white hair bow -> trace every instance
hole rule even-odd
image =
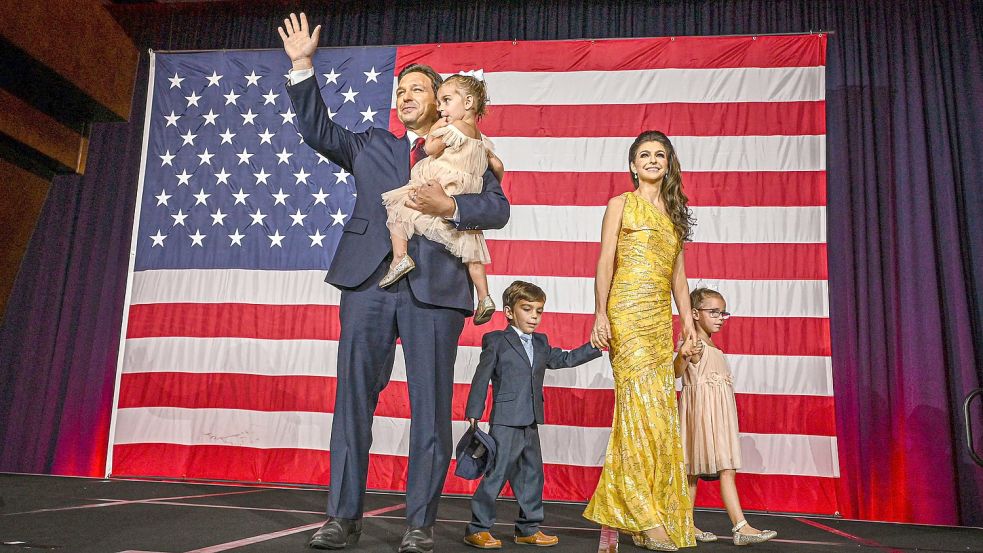
[[[484,74],[482,69],[475,69],[477,70],[461,71],[457,74],[464,76],[469,76],[473,77],[479,81],[484,81]]]

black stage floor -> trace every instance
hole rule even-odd
[[[24,551],[214,553],[224,551],[257,552],[303,552],[309,535],[324,521],[325,489],[253,487],[194,483],[96,479],[0,474],[0,553]],[[861,522],[821,517],[797,517],[749,512],[749,520],[758,527],[778,530],[778,539],[751,547],[756,552],[815,552],[892,551],[983,552],[983,529]],[[402,495],[371,493],[366,498],[366,515],[361,542],[351,550],[365,553],[394,552],[404,529]],[[599,550],[600,529],[580,517],[583,505],[552,503],[546,505],[546,530],[561,537],[555,551],[594,553]],[[475,552],[461,542],[470,511],[467,498],[447,497],[442,500],[435,532],[438,552]],[[723,535],[730,529],[725,512],[698,509],[697,518],[702,528]],[[496,538],[510,538],[517,508],[514,502],[500,500]],[[699,551],[732,551],[734,546],[727,538],[716,543],[699,545]],[[503,539],[503,551],[526,551],[532,548]],[[621,552],[641,551],[624,536],[620,540]]]

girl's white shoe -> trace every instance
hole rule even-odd
[[[740,530],[747,525],[747,520],[742,520],[732,528],[733,538],[734,544],[740,546],[765,542],[777,536],[777,532],[772,530],[763,530],[753,534],[746,534],[740,533]]]

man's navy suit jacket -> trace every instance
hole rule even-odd
[[[481,354],[471,386],[465,412],[467,418],[481,419],[484,411],[489,381],[493,388],[493,405],[489,420],[491,424],[510,426],[524,426],[544,423],[544,408],[543,385],[546,370],[574,367],[602,356],[601,352],[588,343],[574,350],[566,351],[550,346],[546,334],[532,333],[533,355],[532,366],[516,332],[511,326],[506,329],[487,333],[483,337]]]
[[[406,137],[397,137],[385,129],[373,128],[361,133],[353,133],[333,123],[329,117],[314,76],[286,88],[297,114],[298,128],[306,143],[354,176],[358,195],[353,213],[345,226],[325,281],[342,289],[358,288],[371,276],[391,251],[391,243],[386,223],[387,216],[380,194],[407,184],[410,176],[409,156],[410,146]],[[473,288],[465,265],[442,245],[417,235],[409,243],[408,252],[418,266],[406,277],[414,297],[423,303],[471,312],[474,305]],[[510,206],[497,179],[489,171],[484,174],[483,193],[457,195],[458,219],[457,228],[461,230],[494,229],[503,227],[509,220]]]

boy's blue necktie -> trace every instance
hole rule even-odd
[[[533,363],[533,347],[531,342],[532,336],[527,334],[522,334],[519,336],[524,348],[531,366]]]

